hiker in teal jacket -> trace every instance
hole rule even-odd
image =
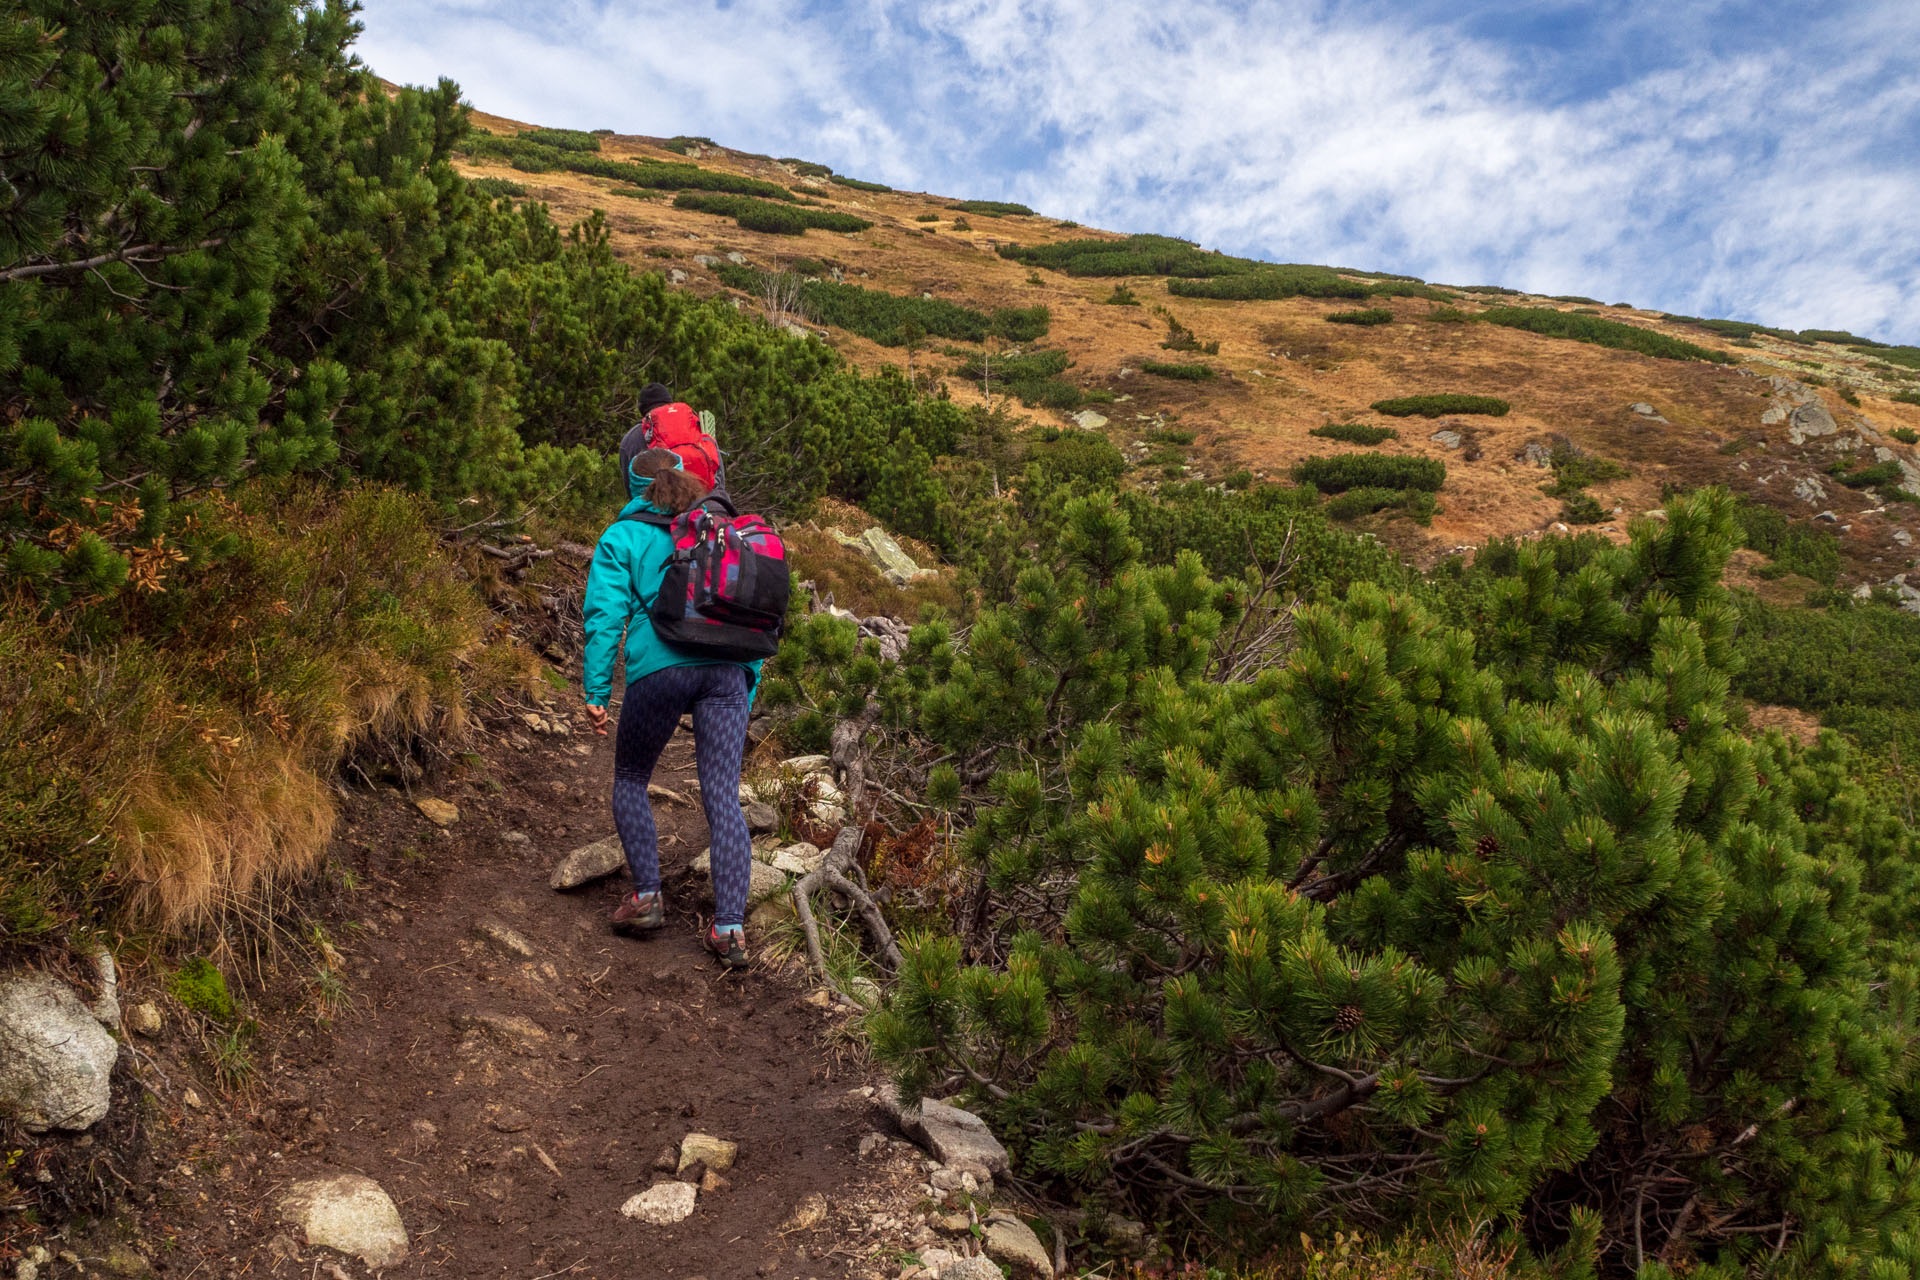
[[[656,828],[646,790],[656,764],[684,713],[692,714],[698,775],[711,838],[711,871],[716,903],[716,918],[706,937],[707,945],[729,965],[745,965],[744,918],[752,862],[750,837],[738,799],[749,712],[761,663],[719,660],[677,652],[657,636],[647,614],[671,559],[673,540],[665,526],[628,517],[672,515],[648,499],[653,477],[638,472],[639,457],[626,472],[631,500],[599,539],[589,572],[583,610],[586,635],[583,684],[588,713],[597,732],[604,734],[614,664],[625,631],[625,687],[616,742],[612,811],[634,881],[634,893],[613,913],[611,924],[617,932],[645,936],[664,926]]]

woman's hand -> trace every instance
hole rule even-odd
[[[600,736],[607,736],[608,717],[607,708],[603,705],[597,706],[588,702],[586,706],[587,715],[595,733]]]

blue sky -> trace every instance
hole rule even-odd
[[[850,175],[958,197],[1013,199],[1096,227],[1183,235],[1234,253],[1404,272],[1447,283],[1491,283],[1797,327],[1845,328],[1884,340],[1920,343],[1920,0],[1589,0],[1193,0],[1174,6],[1162,0],[617,0],[367,0],[360,56],[387,78],[419,84],[449,75],[479,108],[538,123],[659,135],[700,134],[745,150],[815,159]]]

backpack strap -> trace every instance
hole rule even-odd
[[[675,517],[667,514],[645,511],[637,511],[624,514],[619,519],[633,521],[663,527],[670,527]]]

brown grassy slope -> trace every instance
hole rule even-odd
[[[1605,315],[1735,355],[1738,367],[1660,359],[1483,324],[1445,324],[1427,319],[1438,305],[1421,299],[1379,299],[1395,323],[1367,330],[1325,323],[1326,314],[1355,307],[1351,301],[1228,302],[1170,297],[1162,278],[1089,279],[1030,269],[997,256],[998,247],[1106,235],[1039,217],[963,216],[972,228],[956,231],[950,201],[922,193],[864,191],[802,178],[779,162],[714,147],[681,157],[650,138],[614,135],[602,140],[609,156],[684,161],[782,183],[877,224],[863,233],[780,236],[745,231],[722,217],[671,208],[671,194],[640,200],[611,193],[616,183],[569,173],[524,174],[496,165],[469,165],[467,172],[519,180],[564,223],[605,208],[617,252],[641,268],[684,273],[684,286],[707,295],[725,290],[695,256],[740,253],[754,267],[778,268],[804,256],[838,267],[849,281],[897,293],[930,295],[984,309],[1045,303],[1054,319],[1042,344],[1073,356],[1069,379],[1118,394],[1119,402],[1097,407],[1115,440],[1138,456],[1146,431],[1175,422],[1195,434],[1191,474],[1212,479],[1243,467],[1278,480],[1298,459],[1347,447],[1306,433],[1327,421],[1386,422],[1367,407],[1383,397],[1449,391],[1500,396],[1513,404],[1510,416],[1454,421],[1399,420],[1401,439],[1381,449],[1443,458],[1450,474],[1430,529],[1389,521],[1379,531],[1410,551],[1427,554],[1550,526],[1562,504],[1538,492],[1547,473],[1523,457],[1527,445],[1557,437],[1627,465],[1630,475],[1591,490],[1617,517],[1602,530],[1623,538],[1625,518],[1660,505],[1664,487],[1720,483],[1800,517],[1835,511],[1852,575],[1879,580],[1910,567],[1912,550],[1892,537],[1897,528],[1920,536],[1920,509],[1839,487],[1824,472],[1849,453],[1865,463],[1882,447],[1920,469],[1920,452],[1885,435],[1896,426],[1920,430],[1920,407],[1893,402],[1891,393],[1920,388],[1887,365],[1837,347],[1775,343],[1743,347],[1648,311],[1608,308]],[[1793,446],[1783,426],[1761,427],[1775,374],[1824,379],[1820,397],[1842,427],[1841,434]],[[1166,353],[1155,305],[1164,306],[1220,352],[1205,357]],[[904,363],[905,354],[844,331],[821,331],[857,367]],[[1220,372],[1210,383],[1179,383],[1138,372],[1143,360],[1203,360]],[[1546,299],[1466,296],[1456,306],[1472,315],[1485,303],[1561,306]],[[1448,449],[1429,438],[1436,429],[1472,427],[1466,449]],[[1807,475],[1821,478],[1827,496],[1807,502],[1791,492]],[[1105,305],[1116,283],[1130,284],[1145,306]],[[919,370],[944,374],[954,361],[923,352]],[[479,114],[479,126],[501,133],[527,127]],[[955,397],[977,402],[978,388],[952,379]],[[1632,412],[1636,401],[1653,405],[1665,424]],[[1860,396],[1858,409],[1838,397],[1843,386]],[[1035,410],[1035,420],[1063,421],[1065,416]]]

